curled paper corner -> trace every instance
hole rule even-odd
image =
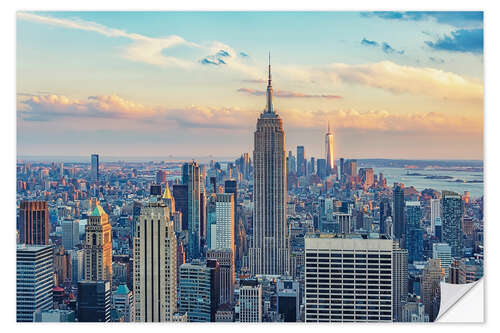
[[[452,284],[441,282],[440,287],[441,287],[440,308],[439,313],[435,321],[438,322],[470,322],[484,322],[484,282],[483,278],[475,282],[466,284]]]

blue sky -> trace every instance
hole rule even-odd
[[[207,154],[235,155],[252,149],[255,121],[265,104],[263,95],[267,66],[267,52],[271,51],[276,108],[285,122],[288,150],[302,143],[312,155],[323,155],[322,139],[326,121],[330,120],[335,131],[337,154],[355,157],[446,158],[482,158],[483,82],[482,13],[442,12],[373,13],[367,12],[18,12],[17,28],[18,155],[86,155],[88,151],[99,151],[105,155],[179,155],[187,151],[194,155]]]

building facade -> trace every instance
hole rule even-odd
[[[305,269],[305,322],[365,322],[369,321],[382,322],[391,322],[393,318],[392,303],[393,264],[392,260],[393,242],[390,238],[383,236],[379,238],[369,238],[365,235],[309,233],[305,237],[305,254],[306,258]]]
[[[35,245],[49,245],[49,234],[50,230],[48,205],[46,201],[21,201],[19,211],[19,229],[20,243]]]
[[[111,282],[106,280],[95,281],[83,280],[78,282],[78,299],[77,316],[79,322],[109,322],[111,318]]]
[[[460,257],[462,250],[462,236],[463,238],[462,228],[464,211],[462,197],[457,193],[449,191],[442,191],[441,208],[442,206],[442,241],[449,244],[451,248],[451,255],[454,257]]]
[[[90,281],[107,280],[112,281],[112,251],[111,226],[108,219],[108,215],[98,203],[88,218],[88,222],[85,228],[85,243],[84,247],[85,255],[85,279]]]
[[[33,322],[34,318],[34,312],[38,310],[48,310],[52,308],[53,302],[53,292],[54,282],[53,277],[54,273],[53,264],[53,247],[50,245],[33,245],[17,244],[16,259],[16,318],[17,322]]]
[[[260,116],[254,136],[254,173],[253,198],[254,202],[253,213],[253,243],[249,251],[250,271],[254,274],[284,274],[289,271],[289,246],[287,238],[286,215],[286,174],[285,151],[285,135],[282,120],[275,112],[272,101],[271,67],[269,64],[269,75],[267,91],[267,108]]]
[[[160,203],[150,203],[142,208],[133,248],[134,258],[133,275],[135,307],[135,322],[159,322],[172,321],[173,315],[177,310],[177,240],[173,227],[173,223],[170,219],[170,211],[168,207]]]

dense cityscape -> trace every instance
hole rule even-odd
[[[482,177],[469,180],[425,173],[430,170],[482,172],[482,163],[443,161],[418,162],[357,160],[335,156],[334,124],[325,124],[324,156],[308,158],[304,145],[287,152],[282,119],[274,109],[271,67],[269,63],[265,109],[257,120],[253,153],[244,152],[233,161],[100,161],[100,155],[90,152],[88,162],[29,161],[17,159],[17,322],[365,322],[432,322],[438,317],[440,302],[440,282],[462,284],[476,281],[483,276],[483,210]],[[404,164],[397,175],[408,180],[389,183],[378,167]],[[417,189],[411,182],[416,178],[426,179],[431,186]],[[468,189],[472,183],[480,189],[471,195]],[[446,182],[454,189],[462,185],[463,191],[449,191]]]

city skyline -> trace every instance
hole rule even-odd
[[[281,89],[275,92],[288,141],[287,151],[304,144],[309,156],[326,156],[322,143],[328,120],[335,135],[335,155],[359,158],[482,159],[483,111],[482,12],[405,12],[243,13],[178,13],[48,12],[38,13],[18,12],[17,19],[17,106],[18,155],[86,155],[98,145],[102,156],[143,156],[192,154],[198,157],[209,149],[225,156],[238,156],[242,151],[250,152],[254,118],[263,110],[266,54],[271,51],[276,81]],[[298,20],[305,23],[314,20],[315,25],[299,31],[291,25]],[[41,66],[39,53],[50,57]],[[273,39],[266,34],[266,29],[273,29]],[[203,33],[195,28],[204,24]],[[218,27],[216,23],[222,19],[226,22]]]

